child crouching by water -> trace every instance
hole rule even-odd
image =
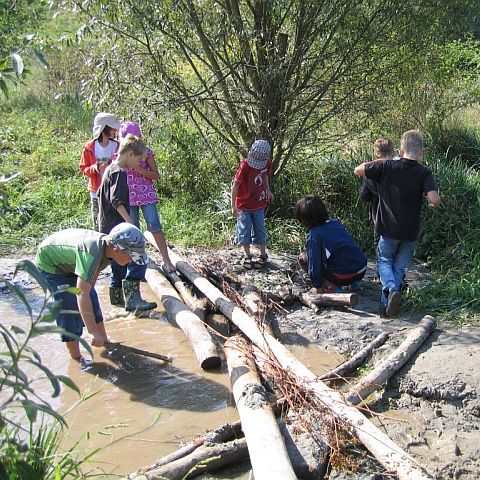
[[[329,217],[329,213],[322,200],[316,195],[308,195],[297,201],[295,211],[297,219],[310,230],[306,242],[306,251],[299,255],[299,262],[307,271],[312,283],[313,291],[317,293],[339,291],[340,287],[351,285],[364,277],[366,271],[367,259],[359,247],[351,237],[340,222]]]

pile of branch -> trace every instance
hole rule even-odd
[[[276,423],[271,421],[273,417],[267,398],[256,372],[257,366],[261,369],[267,365],[275,388],[279,390],[290,410],[302,415],[303,423],[314,437],[317,424],[324,424],[325,441],[335,454],[340,454],[343,445],[348,442],[363,444],[389,473],[397,475],[401,479],[419,479],[430,478],[424,469],[386,435],[376,427],[353,405],[362,401],[404,364],[435,327],[436,323],[431,317],[425,317],[399,348],[379,369],[347,394],[347,398],[330,388],[312,373],[263,327],[250,309],[242,309],[188,263],[173,252],[169,256],[181,274],[239,329],[248,341],[231,339],[226,342],[225,348],[234,394],[241,418],[241,423],[245,439],[228,440],[227,446],[232,448],[232,453],[218,450],[209,462],[204,459],[212,442],[196,442],[186,448],[189,454],[167,461],[163,461],[128,477],[136,480],[162,478],[190,478],[190,474],[181,469],[182,477],[178,477],[173,474],[180,459],[198,476],[199,470],[207,465],[218,467],[217,460],[225,463],[226,457],[236,458],[247,445],[255,478],[296,478]],[[332,380],[337,379],[353,368],[355,363],[364,361],[374,348],[386,341],[386,335],[381,335],[352,361],[327,375],[325,379]],[[251,361],[251,345],[257,349],[256,364]],[[270,443],[262,436],[263,430],[267,432]],[[201,456],[202,460],[199,467],[193,465]],[[279,467],[279,471],[272,476],[271,469]],[[276,461],[270,461],[275,455]]]

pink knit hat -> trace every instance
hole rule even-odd
[[[142,135],[140,127],[137,123],[130,121],[126,121],[122,123],[118,132],[120,141],[124,138],[129,134],[131,134],[137,137],[141,137]]]

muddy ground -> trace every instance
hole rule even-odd
[[[396,442],[407,451],[437,479],[480,479],[480,328],[459,329],[440,323],[437,328],[412,358],[371,401],[370,408],[381,415],[373,420]],[[284,344],[317,344],[327,350],[334,350],[348,358],[382,332],[390,334],[387,343],[375,352],[367,367],[375,366],[400,344],[423,316],[404,313],[393,319],[380,316],[380,285],[376,282],[375,262],[371,261],[359,293],[359,303],[354,308],[324,307],[317,314],[297,302],[286,306],[287,315],[276,315]],[[267,265],[260,269],[247,270],[241,266],[241,253],[237,250],[228,249],[194,255],[188,251],[188,259],[238,276],[244,282],[255,285],[264,291],[276,292],[279,285],[290,287],[295,284],[308,288],[308,280],[297,264],[294,256],[271,254]],[[429,281],[428,275],[421,265],[412,264],[407,273],[407,281],[411,288]],[[371,473],[346,475],[333,471],[330,478],[373,478]]]
[[[373,399],[370,408],[381,415],[373,419],[391,438],[407,451],[437,479],[480,479],[480,328],[459,329],[440,323],[435,331],[414,356]],[[396,319],[380,317],[379,298],[381,288],[375,280],[374,265],[371,261],[359,295],[359,303],[354,308],[324,307],[316,314],[298,302],[283,306],[288,310],[284,315],[276,315],[281,334],[280,340],[285,344],[318,344],[321,348],[343,354],[346,359],[384,331],[390,335],[387,343],[375,352],[367,367],[374,366],[398,346],[420,319],[421,315],[400,314]],[[280,285],[290,287],[294,284],[308,288],[308,281],[297,265],[295,257],[281,254],[271,254],[268,263],[261,269],[246,270],[241,264],[241,254],[235,248],[212,252],[188,251],[188,257],[194,264],[203,265],[238,276],[243,282],[255,285],[265,292],[277,292]],[[428,281],[428,276],[420,265],[412,265],[407,274],[407,281],[412,288]],[[350,478],[363,479],[384,478],[370,471],[370,463],[366,462],[367,467],[354,474],[332,471],[330,478]],[[0,259],[0,273],[11,279],[16,260]],[[28,277],[20,275],[14,283],[28,289]]]

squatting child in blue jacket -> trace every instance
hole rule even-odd
[[[341,291],[340,287],[350,285],[362,279],[366,273],[367,258],[339,221],[329,218],[328,210],[318,195],[308,195],[297,201],[295,211],[297,219],[310,230],[306,242],[306,252],[299,255],[299,263],[306,268],[316,293]]]

